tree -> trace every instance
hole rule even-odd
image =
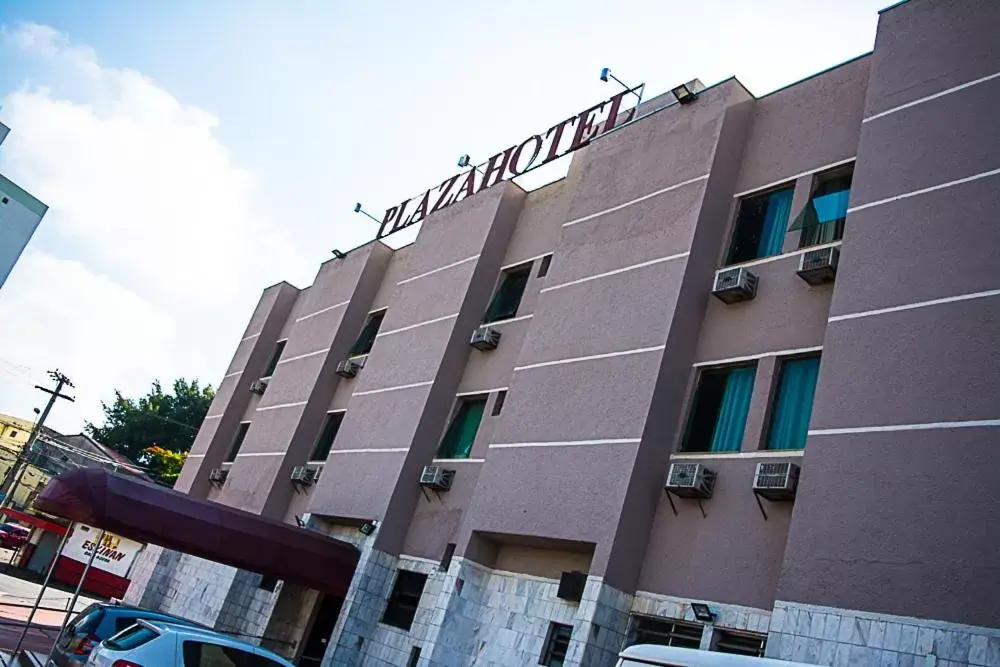
[[[175,380],[172,393],[164,393],[159,381],[154,381],[151,389],[146,395],[137,399],[125,397],[116,389],[115,400],[110,405],[103,402],[104,422],[100,427],[90,422],[86,424],[85,431],[88,435],[139,465],[145,465],[149,455],[146,450],[153,446],[172,452],[185,453],[189,451],[197,431],[207,412],[215,393],[210,384],[202,388],[197,380],[189,381],[182,378]]]
[[[155,445],[144,449],[142,464],[146,466],[149,475],[159,483],[172,487],[176,481],[187,458],[187,453],[171,451]]]

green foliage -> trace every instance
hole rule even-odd
[[[144,449],[143,463],[147,468],[150,476],[160,483],[171,487],[176,481],[187,458],[187,453],[171,451],[155,445]]]
[[[115,391],[115,400],[110,405],[102,402],[104,425],[86,424],[85,431],[88,435],[139,465],[146,465],[150,455],[146,450],[154,446],[171,452],[184,453],[189,451],[197,431],[207,412],[215,393],[210,385],[201,388],[197,380],[190,381],[180,378],[173,383],[173,391],[167,394],[163,391],[159,381],[154,381],[151,389],[146,395],[137,399],[124,397],[119,391]]]

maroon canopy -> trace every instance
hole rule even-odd
[[[341,597],[345,596],[359,559],[359,551],[353,545],[306,530],[207,500],[198,499],[157,485],[94,468],[72,471],[53,478],[33,504],[40,511],[106,530],[129,539],[156,544],[166,548],[280,579]]]

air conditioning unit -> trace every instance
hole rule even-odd
[[[439,491],[449,491],[456,471],[444,469],[440,466],[425,466],[422,471],[420,479],[419,485]]]
[[[582,598],[587,579],[587,573],[576,571],[562,572],[559,585],[557,592],[557,597],[566,600],[580,602]]]
[[[820,285],[834,280],[836,274],[839,258],[839,248],[835,246],[823,248],[806,252],[801,255],[797,272],[798,276],[811,285]]]
[[[339,362],[336,368],[336,374],[341,377],[346,378],[354,378],[357,374],[361,367],[361,364],[354,360],[350,359],[346,359]]]
[[[716,473],[708,469],[701,464],[691,463],[675,463],[670,466],[666,490],[681,498],[708,499],[712,497],[716,477]]]
[[[470,341],[471,346],[481,351],[488,351],[496,349],[501,337],[501,332],[493,327],[485,326],[480,326],[474,332]]]
[[[796,492],[800,469],[797,464],[790,462],[758,462],[756,469],[753,485],[753,491],[758,495],[772,501],[784,501],[794,499]]]
[[[251,383],[250,387],[250,391],[259,395],[263,395],[267,388],[268,384],[267,380],[259,379]]]
[[[211,470],[209,477],[210,483],[221,486],[225,483],[228,477],[229,471],[228,469],[219,468]]]
[[[316,469],[302,465],[293,467],[290,478],[293,484],[304,486],[310,486],[316,481],[317,473]]]
[[[716,273],[712,294],[727,304],[731,304],[753,299],[756,294],[759,278],[747,269],[742,268],[722,269]]]

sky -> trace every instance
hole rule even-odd
[[[352,210],[356,201],[376,215],[454,174],[458,156],[467,153],[481,160],[617,92],[598,77],[603,66],[631,85],[646,83],[647,98],[697,77],[708,85],[735,75],[754,95],[762,95],[873,49],[878,10],[891,0],[718,0],[702,2],[667,0],[556,0],[458,1],[198,0],[0,0],[0,120],[12,129],[0,150],[0,171],[51,207],[0,293],[0,413],[30,418],[47,398],[34,385],[49,384],[45,371],[57,368],[73,379],[75,402],[59,401],[46,424],[65,433],[79,432],[86,420],[101,422],[101,402],[144,393],[155,378],[168,385],[179,376],[217,385],[263,289],[282,280],[306,288],[333,248],[348,249],[373,239],[377,225]]]

